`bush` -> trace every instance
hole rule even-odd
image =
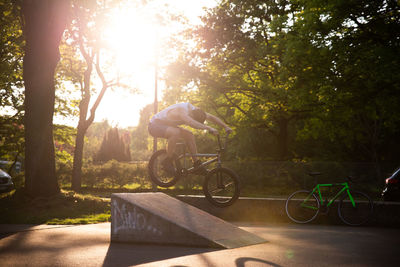
[[[56,164],[56,175],[58,180],[60,184],[69,184],[71,183],[72,169],[72,162],[65,162],[57,161]]]
[[[88,165],[83,168],[82,179],[82,184],[83,184],[89,187],[106,188],[113,188],[117,187],[121,188],[128,185],[133,184],[139,184],[140,186],[144,186],[148,183],[147,174],[147,162],[122,163],[115,160],[111,160],[106,163],[101,165],[91,164]]]
[[[223,167],[228,167],[236,172],[242,181],[242,196],[284,196],[298,189],[303,188],[309,189],[313,187],[315,180],[307,174],[311,171],[324,173],[316,178],[318,183],[332,183],[345,181],[348,174],[356,177],[358,182],[357,187],[370,194],[372,197],[377,196],[382,189],[382,184],[383,178],[376,174],[374,164],[362,163],[288,161],[247,160],[236,160],[223,162]],[[106,163],[101,165],[89,163],[85,163],[82,169],[82,185],[91,188],[99,188],[104,189],[108,188],[143,189],[150,189],[152,186],[148,177],[147,161],[125,162],[120,162],[112,160]],[[191,176],[187,179],[181,179],[174,188],[190,192],[194,190],[201,190],[204,179],[202,176]],[[70,175],[72,171],[72,164],[58,165],[57,173],[61,183],[65,185],[70,183]]]

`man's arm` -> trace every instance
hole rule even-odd
[[[217,132],[217,130],[211,127],[201,123],[195,120],[188,115],[183,112],[182,111],[179,115],[182,120],[189,126],[193,128],[198,129],[206,130],[214,134],[218,133]]]
[[[219,118],[211,114],[207,113],[206,112],[207,117],[206,120],[214,123],[224,128],[227,133],[232,132],[232,129],[227,125]]]

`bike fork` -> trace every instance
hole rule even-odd
[[[353,208],[356,208],[356,204],[353,197],[352,196],[349,190],[350,189],[347,189],[347,193],[352,204]]]
[[[224,189],[224,187],[222,175],[220,172],[217,172],[217,188],[220,189]]]

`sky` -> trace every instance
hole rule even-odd
[[[137,125],[139,120],[140,110],[148,104],[153,103],[155,90],[155,45],[159,39],[165,39],[171,34],[179,30],[179,25],[173,25],[166,28],[160,28],[154,24],[154,11],[161,5],[168,3],[168,8],[175,13],[183,13],[189,20],[190,24],[197,24],[201,22],[199,18],[204,12],[203,7],[212,7],[216,5],[216,0],[171,0],[167,1],[157,0],[152,0],[153,7],[141,10],[131,6],[127,6],[122,9],[115,12],[112,17],[111,22],[105,32],[106,39],[111,43],[108,44],[118,52],[114,63],[117,68],[118,77],[121,77],[121,83],[127,84],[131,87],[136,89],[136,93],[119,88],[115,88],[106,92],[103,99],[96,112],[95,123],[106,120],[113,126],[124,128]],[[76,127],[77,121],[65,121],[55,118],[55,123],[63,123]],[[158,100],[162,98],[163,84],[159,79],[158,84]],[[163,64],[159,62],[161,68]],[[96,85],[100,89],[101,85]],[[96,97],[92,97],[93,101]]]

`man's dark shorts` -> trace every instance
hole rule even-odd
[[[148,130],[150,134],[154,137],[167,138],[166,133],[168,127],[172,127],[174,126],[170,126],[163,123],[162,121],[157,120],[154,122],[150,122],[148,126]],[[178,128],[177,126],[176,128]]]

